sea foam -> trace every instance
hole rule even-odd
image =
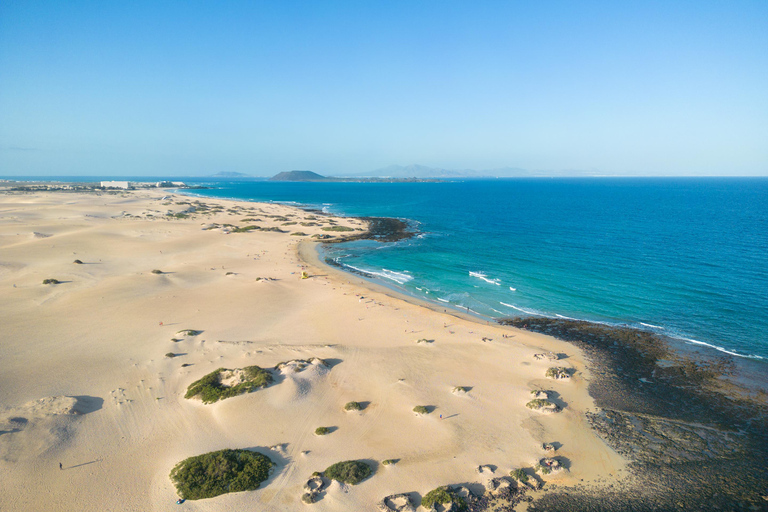
[[[469,271],[469,275],[473,277],[476,277],[484,281],[495,285],[500,286],[500,279],[492,279],[488,278],[487,274],[486,274],[482,272],[477,272]]]

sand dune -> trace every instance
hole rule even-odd
[[[384,497],[401,493],[421,495],[440,485],[487,481],[521,467],[530,468],[545,456],[541,443],[556,441],[568,470],[542,479],[561,482],[588,480],[620,472],[625,463],[592,433],[583,414],[594,406],[586,391],[588,376],[582,354],[569,345],[545,336],[484,324],[413,303],[311,260],[312,234],[339,234],[321,230],[332,222],[358,230],[364,225],[356,219],[334,219],[280,205],[193,199],[145,191],[116,195],[35,193],[0,195],[0,306],[3,336],[0,346],[0,452],[0,510],[179,510],[169,473],[176,463],[190,456],[225,448],[250,448],[269,456],[278,466],[260,490],[184,503],[185,510],[372,510]],[[242,368],[253,364],[272,371],[275,381],[265,388],[210,404],[183,397],[189,384],[218,368]],[[355,487],[333,483],[312,506],[299,501],[310,476],[337,461],[363,459],[375,465],[375,474]],[[524,407],[534,389],[548,390],[563,411],[546,415]],[[553,362],[533,355],[552,352],[567,355],[558,365],[574,369],[570,380],[555,380],[544,377]],[[285,233],[261,230],[234,232],[224,224],[284,229]],[[362,411],[343,411],[350,400],[366,404]],[[413,414],[415,405],[428,406],[429,414]],[[313,432],[323,425],[332,431],[320,437]],[[42,285],[46,278],[56,278],[61,284]],[[199,332],[192,336],[178,333],[188,328]]]

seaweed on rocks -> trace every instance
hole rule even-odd
[[[742,389],[725,378],[736,368],[731,357],[694,360],[673,350],[668,339],[656,334],[623,326],[612,326],[581,321],[532,317],[501,319],[499,323],[550,335],[572,343],[585,352],[592,376],[588,390],[600,410],[587,414],[591,425],[608,444],[630,461],[631,475],[610,486],[582,485],[551,490],[533,503],[530,511],[569,510],[768,510],[768,404],[759,399],[747,398]]]

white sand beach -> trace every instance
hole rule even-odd
[[[625,462],[592,432],[584,414],[595,407],[586,389],[589,379],[583,354],[573,346],[550,337],[486,323],[402,297],[316,261],[313,234],[340,236],[351,232],[322,230],[333,225],[363,230],[363,220],[323,216],[282,205],[191,198],[158,190],[120,193],[0,193],[0,511],[161,511],[196,510],[325,511],[372,510],[384,496],[407,492],[422,495],[441,485],[477,482],[508,475],[511,469],[532,467],[545,455],[541,443],[554,442],[567,471],[539,477],[547,486],[615,478],[625,470]],[[183,458],[225,448],[253,448],[277,463],[274,474],[258,490],[175,504],[178,496],[168,473]],[[281,362],[316,357],[327,361],[298,372],[276,372],[271,386],[209,405],[183,397],[190,383],[221,367],[232,369],[255,365],[268,369]],[[356,486],[333,484],[313,505],[302,504],[303,487],[312,473],[349,458],[374,462],[375,474]],[[533,390],[547,390],[562,412],[546,413],[525,408]],[[554,380],[544,377],[551,366],[571,368],[571,379]],[[223,225],[277,227],[287,232],[259,230],[235,232]],[[363,402],[363,411],[344,412],[345,403]],[[534,359],[534,353],[562,354],[561,360]],[[320,426],[333,427],[327,436],[313,434]],[[428,406],[429,414],[413,413],[416,405]],[[178,334],[187,329],[200,331],[195,335]]]

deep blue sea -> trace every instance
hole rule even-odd
[[[199,195],[303,204],[337,214],[357,216],[386,216],[407,219],[419,234],[411,239],[394,243],[364,241],[328,246],[326,255],[347,266],[367,272],[383,282],[411,294],[492,317],[534,314],[630,325],[666,334],[691,345],[704,344],[726,353],[768,362],[768,178],[596,178],[588,179],[521,179],[456,181],[436,183],[293,183],[247,180],[206,182],[216,189],[193,191]]]

